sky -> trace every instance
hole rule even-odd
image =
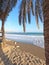
[[[19,5],[20,7],[19,3],[20,2],[16,3],[19,4],[15,6],[9,14],[9,15],[6,20],[5,22],[4,29],[6,32],[23,32],[23,26],[21,25],[20,27],[18,18],[19,12]],[[26,32],[33,32],[31,33],[36,32],[41,33],[45,32],[43,30],[44,28],[42,27],[44,27],[42,22],[41,22],[39,18],[39,24],[40,28],[38,29],[36,22],[35,17],[31,15],[31,23],[29,25],[27,22],[26,27]],[[1,19],[0,21],[0,30],[1,28]],[[28,21],[28,20],[27,19],[27,21]]]

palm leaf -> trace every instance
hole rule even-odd
[[[23,4],[23,16],[25,20],[26,23],[26,0],[25,0]]]
[[[0,4],[3,4],[1,6],[0,12],[1,14],[0,14],[0,19],[2,19],[2,15],[4,15],[3,17],[5,18],[7,18],[7,17],[10,11],[12,11],[13,7],[16,5],[17,0],[1,0]],[[2,3],[1,3],[2,2]],[[5,12],[6,12],[6,13]],[[5,15],[6,14],[6,15]]]
[[[34,8],[32,0],[31,1],[31,7],[32,13],[34,16]]]
[[[29,14],[31,14],[30,10],[31,6],[30,8],[31,4],[29,0],[28,3],[28,7],[27,5],[28,9],[27,7],[28,12],[27,10],[28,16],[28,21],[30,24],[31,20],[31,15]]]
[[[26,31],[25,28],[25,19],[23,17],[23,31],[25,32]]]
[[[40,1],[41,2],[43,1],[39,0],[35,0],[35,11],[34,10],[34,5],[32,0],[22,0],[21,5],[22,3],[22,7],[20,8],[21,12],[22,17],[21,15],[20,19],[21,17],[20,21],[21,19],[21,23],[23,18],[23,27],[25,27],[24,24],[25,26],[24,22],[26,22],[26,13],[28,17],[28,23],[32,22],[31,21],[31,10],[33,15],[34,15],[34,11],[35,12],[36,22],[39,29],[39,23],[38,22],[40,21],[38,20],[40,16],[41,22],[43,18],[42,17],[42,13],[41,10],[42,12],[41,7]]]
[[[38,11],[39,13],[39,0],[36,0],[35,5],[35,12],[36,22],[39,29],[38,17],[39,15]]]
[[[28,11],[28,21],[30,25],[31,20],[30,11]]]
[[[39,1],[39,7],[38,7],[39,9],[38,14],[39,12],[39,17],[42,23],[43,19],[43,15],[42,8],[42,1],[43,0]]]
[[[26,0],[23,2],[23,29],[25,33],[25,29],[26,17]]]
[[[19,19],[19,25],[21,25],[21,12],[20,10]]]

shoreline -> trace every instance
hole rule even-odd
[[[15,45],[15,42],[17,47],[18,45],[21,49],[23,52],[23,50],[27,52],[31,52],[30,53],[35,55],[42,59],[45,59],[45,49],[32,44],[23,43],[21,42],[17,42],[13,40],[5,39],[8,41],[13,43],[8,44],[10,43],[7,44],[11,45]],[[32,51],[33,51],[33,52],[32,53]],[[35,51],[35,52],[34,53],[34,51]],[[36,52],[37,52],[37,53],[36,54]],[[38,55],[38,53],[39,53],[39,54]],[[40,57],[40,55],[41,55],[41,56]]]
[[[9,34],[7,35],[6,33],[5,38],[10,39],[14,41],[24,43],[36,45],[42,48],[44,48],[44,36],[36,36],[26,35],[28,36],[24,35],[17,35]]]
[[[28,65],[33,65],[34,64],[34,65],[38,65],[38,64],[43,65],[44,64],[45,65],[46,62],[45,61],[46,59],[45,59],[45,52],[44,49],[41,48],[31,44],[23,44],[23,43],[19,43],[19,42],[12,41],[7,39],[4,40],[4,43],[2,43],[0,44],[1,46],[0,46],[0,52],[1,54],[0,54],[0,58],[1,60],[0,60],[1,63],[0,63],[0,65],[4,65],[5,64],[5,65],[16,65],[17,64],[21,65],[22,63],[23,65],[27,65],[28,64]],[[8,62],[10,62],[8,63]],[[7,59],[8,59],[8,60]],[[22,61],[22,62],[21,61]],[[21,63],[20,63],[21,62]],[[7,64],[6,64],[7,63]]]

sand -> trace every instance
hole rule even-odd
[[[9,40],[5,39],[7,40],[4,39],[4,43],[1,43],[0,46],[0,65],[46,65],[45,59],[46,61],[45,57],[45,53],[44,49],[41,48],[33,45],[32,44],[28,44],[20,43],[13,41]]]

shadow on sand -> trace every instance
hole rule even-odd
[[[2,62],[3,60],[4,65],[15,65],[17,64],[13,64],[11,61],[10,59],[9,61],[9,59],[5,54],[2,49],[2,45],[0,41],[0,57]]]

